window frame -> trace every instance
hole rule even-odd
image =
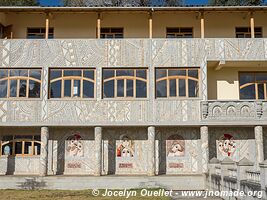
[[[124,37],[124,28],[122,27],[101,27],[100,29],[100,39],[119,39],[123,39]],[[116,32],[118,33],[113,33],[111,30],[114,29],[122,29],[122,33]],[[102,29],[109,29],[109,33],[102,33]],[[122,38],[116,38],[115,35],[116,34],[122,34]],[[107,38],[106,35],[108,34],[113,35],[113,37],[111,38]],[[103,38],[102,36],[101,38],[102,34],[105,34],[105,37]],[[97,30],[96,33],[97,34]],[[95,36],[97,37],[97,35]]]
[[[49,86],[48,91],[49,91],[48,98],[52,100],[61,99],[67,100],[67,99],[71,100],[75,99],[84,100],[95,100],[96,98],[96,68],[50,68],[49,71],[49,79],[48,77],[49,82]],[[94,91],[93,98],[87,97],[83,97],[83,80],[88,81],[94,84]],[[51,83],[55,82],[61,80],[61,97],[51,97]],[[73,96],[74,80],[79,80],[80,82],[80,97],[77,97]],[[65,97],[64,93],[65,89],[65,80],[71,80],[71,97]],[[81,76],[68,76],[64,77],[64,73],[65,69],[67,71],[77,70],[81,70]],[[50,76],[51,78],[51,70],[54,70],[61,71],[61,77],[58,77],[52,80],[54,81],[51,82]],[[84,78],[83,73],[84,75],[84,70],[94,71],[94,80],[88,78]]]
[[[251,27],[243,26],[238,26],[240,27],[235,27],[235,37],[239,39],[244,38],[251,38]],[[257,38],[262,38],[263,36],[263,28],[260,26],[256,26],[258,27],[254,27],[254,35],[256,36],[257,34],[261,34],[261,37],[254,37]],[[245,28],[249,30],[246,32],[238,32],[237,29],[240,28]],[[238,34],[248,35],[250,37],[237,37]],[[257,30],[258,28],[262,31],[260,32],[256,32],[256,28]]]
[[[266,101],[267,99],[267,79],[266,82],[262,81],[263,82],[259,81],[256,81],[256,74],[262,74],[262,73],[266,74],[267,77],[267,71],[240,71],[238,72],[239,90],[239,100],[248,100],[252,101],[255,100]],[[255,89],[255,99],[241,99],[241,89],[245,88],[246,87],[251,85],[254,85]],[[249,83],[243,84],[241,87],[240,82],[241,78],[241,74],[251,74],[255,77],[253,77],[254,83]],[[258,96],[258,84],[263,84],[264,86],[264,99],[259,99]]]
[[[194,38],[194,27],[166,27],[166,38],[169,39],[187,39]],[[173,28],[179,29],[179,33],[177,32],[173,33],[176,35],[174,36],[176,37],[172,38],[167,37],[168,33],[168,29],[170,29]],[[190,29],[188,28],[192,29],[192,37],[185,37],[184,34],[188,34],[190,32],[181,32],[181,28],[182,30],[183,28],[187,28]],[[184,37],[178,37],[176,36],[180,34],[184,35],[182,36]]]
[[[26,38],[29,39],[45,39],[45,32],[46,28],[44,27],[27,27]],[[32,34],[35,34],[39,36],[42,36],[43,35],[43,38],[29,38],[29,33],[30,35],[31,33],[32,32],[29,32],[29,29],[38,29],[41,31],[38,33],[33,33]],[[49,27],[48,39],[54,39],[54,27]],[[44,29],[44,33],[42,34],[42,31],[40,30]],[[52,36],[51,38],[49,37],[51,34]],[[51,32],[50,34],[50,30],[52,30]]]
[[[174,99],[197,99],[201,98],[202,95],[201,90],[201,68],[199,67],[175,67],[157,67],[159,68],[155,68],[154,76],[155,78],[155,86],[154,90],[155,94],[155,99],[159,100]],[[198,79],[194,78],[190,78],[191,80],[198,81],[198,96],[194,97],[189,97],[189,93],[188,80],[189,80],[188,75],[188,70],[198,70]],[[162,80],[166,80],[166,97],[157,97],[157,82],[162,81]],[[171,76],[171,78],[169,78],[168,74],[168,70],[186,70],[186,75],[184,76],[181,75]],[[179,96],[179,83],[178,83],[180,79],[184,79],[185,81],[185,90],[186,88],[185,94],[187,95],[183,96]],[[176,80],[176,96],[170,96],[170,83],[169,85],[170,80]],[[167,70],[166,75],[165,77],[161,77],[158,81],[156,76],[157,70],[157,69],[162,70]],[[178,78],[181,77],[183,78]]]
[[[102,99],[115,100],[113,99],[120,100],[145,100],[149,98],[149,88],[148,90],[149,84],[149,72],[148,68],[102,68],[102,87],[101,91],[102,95]],[[136,97],[136,80],[140,80],[141,81],[146,82],[146,97]],[[104,97],[104,83],[109,81],[113,80],[114,80],[114,97]],[[118,97],[117,94],[117,81],[120,80],[124,80],[124,85],[126,85],[126,87],[124,87],[124,96],[122,97]],[[119,70],[134,70],[134,76],[117,76],[121,78],[116,78],[116,71]],[[133,97],[127,97],[127,80],[133,80]],[[114,70],[114,76],[106,79],[104,81],[104,70]],[[136,77],[136,70],[145,70],[146,72],[146,80],[142,79],[144,78]],[[135,77],[133,78],[128,78],[130,77]]]
[[[8,72],[7,76],[4,78],[0,78],[0,81],[7,81],[7,93],[6,97],[1,97],[0,99],[28,99],[33,100],[38,99],[39,101],[42,97],[42,82],[43,76],[42,69],[40,68],[4,68],[0,68],[0,70],[7,70]],[[40,97],[29,97],[29,86],[30,80],[37,82],[40,84]],[[26,80],[26,96],[24,97],[20,97],[19,95],[20,85],[20,81],[22,80]],[[13,70],[27,70],[27,77],[23,76],[11,76],[9,72]],[[16,80],[17,84],[16,85],[16,97],[11,97],[10,94],[10,81],[12,80]],[[36,79],[37,78],[30,77],[30,71],[35,71],[39,70],[40,72],[40,80]]]
[[[30,138],[32,139],[27,138],[23,139],[23,138],[16,139],[15,136],[17,135],[9,135],[12,136],[12,140],[6,141],[0,140],[0,157],[10,156],[13,157],[20,156],[18,157],[23,157],[40,156],[41,154],[41,139],[40,141],[35,139],[34,137],[38,135],[28,135],[33,137]],[[10,155],[3,155],[3,153],[2,149],[4,145],[8,144],[11,143],[12,145],[12,150]],[[15,154],[15,146],[17,142],[21,142],[22,143],[21,152],[23,153],[19,154]],[[30,142],[31,144],[31,150],[32,148],[31,154],[25,154],[25,144],[26,142]],[[40,154],[36,154],[35,151],[34,144],[36,143],[40,144]]]

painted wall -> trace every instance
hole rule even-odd
[[[54,27],[55,35],[54,33],[55,38],[96,38],[96,29],[97,13],[84,13],[76,14],[72,13],[68,14],[53,14],[50,20],[50,26]],[[244,12],[240,13],[211,12],[205,14],[205,38],[235,38],[235,27],[240,26],[250,26],[250,19],[248,14]],[[101,15],[101,27],[124,27],[124,38],[148,38],[148,33],[149,29],[148,22],[148,13],[105,13]],[[198,13],[187,13],[163,12],[159,13],[157,12],[153,14],[153,38],[166,38],[166,27],[193,27],[193,34],[195,38],[200,38],[200,19]],[[6,15],[6,20],[2,13],[0,16],[0,22],[4,22],[6,24],[13,24],[14,38],[25,38],[27,27],[45,27],[45,14],[32,14],[10,13]],[[261,26],[263,29],[263,36],[267,38],[267,23],[266,21],[267,13],[254,13],[255,22],[255,26]]]
[[[266,68],[260,67],[254,66],[256,67],[234,67],[226,66],[228,67],[224,67],[221,69],[216,71],[213,67],[208,67],[208,73],[207,77],[208,81],[208,99],[211,100],[239,100],[239,72],[254,71],[267,71]]]

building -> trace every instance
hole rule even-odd
[[[89,7],[85,8],[75,7],[0,7],[1,32],[0,49],[0,142],[0,174],[5,175],[108,175],[175,175],[176,179],[201,183],[199,189],[204,188],[209,160],[215,157],[220,160],[228,158],[238,163],[243,157],[254,163],[255,171],[266,157],[267,115],[267,7],[157,7],[153,8],[139,7]],[[187,181],[181,188],[190,187]]]

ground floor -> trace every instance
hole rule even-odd
[[[1,147],[0,166],[0,175],[39,175],[43,176],[50,175],[100,176],[115,175],[146,175],[150,176],[159,175],[168,175],[199,176],[203,177],[208,171],[208,164],[211,159],[215,157],[220,160],[222,160],[227,157],[237,162],[245,158],[255,163],[255,167],[266,158],[267,151],[264,147],[264,140],[266,143],[267,128],[262,126],[254,126],[247,127],[243,126],[235,127],[202,126],[182,127],[159,127],[152,126],[148,127],[0,127],[0,143]]]

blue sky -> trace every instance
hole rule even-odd
[[[61,0],[40,0],[41,4],[45,6],[55,6],[60,4]],[[189,5],[200,4],[204,4],[209,0],[185,0],[185,4]]]

